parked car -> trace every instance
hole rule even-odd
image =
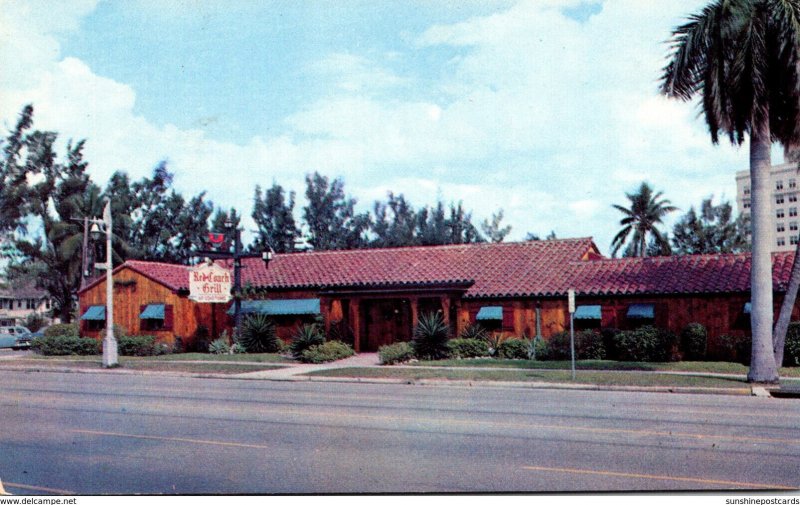
[[[32,333],[27,328],[20,326],[9,326],[7,327],[0,327],[0,348],[9,348],[16,350],[28,349],[30,348],[33,337]]]

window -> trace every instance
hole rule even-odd
[[[743,192],[745,196],[749,196],[751,192],[751,191],[750,187],[745,187]]]
[[[779,219],[780,219],[784,218],[785,214],[784,213],[784,209],[780,208],[782,209],[777,209],[776,213],[776,217]]]
[[[791,194],[788,196],[788,200],[790,203],[797,202],[797,194]]]
[[[751,205],[749,198],[748,200],[743,200],[743,206],[745,209],[749,209]]]
[[[796,180],[794,179],[790,179],[788,182],[788,186],[791,190],[792,189],[796,188]]]
[[[776,204],[783,204],[784,202],[784,196],[782,195],[777,195],[776,198]]]
[[[783,237],[778,237],[777,240],[777,246],[780,247],[785,246],[785,238]]]
[[[776,180],[776,190],[782,190],[784,186],[783,187],[783,182],[782,180],[778,180],[777,182]]]
[[[785,231],[785,227],[783,223],[777,223],[776,230],[779,234],[780,233]]]
[[[790,208],[789,209],[789,216],[792,217],[796,217],[797,215],[797,207],[792,207]]]
[[[795,245],[797,245],[798,241],[798,236],[796,235],[791,235],[790,238],[790,244]]]
[[[795,220],[795,222],[790,222],[789,226],[789,230],[792,231],[797,231],[798,229],[798,224]]]

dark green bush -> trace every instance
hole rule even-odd
[[[750,336],[744,335],[720,335],[718,338],[718,345],[715,352],[711,353],[711,358],[718,361],[729,361],[749,365],[752,350],[751,348],[752,342]]]
[[[584,330],[575,334],[576,359],[585,360],[602,360],[606,359],[607,354],[602,334],[598,331],[594,330]]]
[[[351,346],[340,341],[328,341],[321,344],[314,345],[304,350],[299,358],[302,361],[308,363],[322,363],[334,361],[349,357],[355,354]]]
[[[314,346],[323,344],[325,341],[325,336],[320,330],[318,324],[304,324],[298,328],[292,338],[290,346],[290,351],[295,358],[301,358],[304,351]]]
[[[151,335],[137,336],[125,336],[123,335],[116,338],[118,345],[118,353],[123,356],[151,356],[155,354],[155,347],[156,337]]]
[[[79,328],[77,323],[71,323],[69,324],[56,324],[52,325],[44,330],[44,336],[47,337],[63,336],[72,337],[79,337]]]
[[[482,339],[468,338],[460,338],[449,340],[447,344],[450,356],[454,358],[472,358],[489,356],[489,347],[486,341]]]
[[[529,359],[530,341],[517,338],[512,338],[504,340],[500,343],[497,355],[499,358],[508,359]]]
[[[409,361],[415,357],[414,351],[411,345],[407,342],[398,342],[393,344],[382,346],[378,349],[379,360],[382,365],[390,365]]]
[[[546,342],[546,350],[542,359],[558,361],[569,360],[571,359],[570,335],[569,332],[564,331],[552,335]]]
[[[444,359],[449,356],[449,350],[447,344],[450,334],[449,326],[445,323],[441,313],[437,312],[421,315],[415,328],[412,342],[412,346],[417,357],[421,359],[427,359],[431,360]]]
[[[101,347],[101,341],[91,338],[82,338],[77,336],[61,335],[46,336],[34,338],[31,344],[32,349],[39,354],[59,356],[66,355],[96,355],[100,353]]]
[[[681,346],[683,350],[685,360],[696,361],[701,361],[706,359],[707,349],[707,340],[708,336],[706,328],[702,324],[695,322],[691,322],[681,331]]]
[[[467,325],[463,330],[462,330],[458,337],[460,339],[486,339],[488,335],[486,329],[478,323]]]
[[[280,351],[280,340],[277,335],[275,324],[271,318],[264,314],[257,313],[249,315],[243,319],[237,341],[248,353],[274,353]]]
[[[677,343],[677,337],[669,331],[647,325],[634,330],[619,332],[615,337],[615,345],[620,361],[641,361],[658,362],[671,361],[675,359]]]
[[[789,325],[786,337],[784,351],[784,357],[783,364],[786,366],[800,366],[800,322],[794,322]]]

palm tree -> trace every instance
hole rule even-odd
[[[748,381],[774,383],[779,379],[772,346],[773,303],[770,247],[770,199],[769,174],[771,165],[770,150],[773,142],[778,142],[790,151],[800,144],[800,0],[715,0],[672,33],[670,59],[662,77],[661,92],[667,96],[688,101],[697,95],[702,97],[702,111],[714,144],[718,142],[720,132],[727,135],[733,144],[740,145],[749,137],[752,218],[751,298],[752,355]]]
[[[652,237],[654,247],[663,251],[669,250],[669,242],[667,238],[655,225],[663,223],[662,218],[676,209],[668,199],[662,199],[662,192],[654,193],[649,184],[643,182],[636,193],[625,193],[631,206],[611,205],[626,216],[620,221],[621,229],[612,241],[612,255],[615,256],[631,235],[631,239],[625,252],[625,256],[636,256],[645,257],[648,253],[647,236]]]

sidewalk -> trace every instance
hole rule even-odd
[[[377,353],[361,353],[348,358],[330,363],[318,364],[307,364],[303,363],[291,364],[286,364],[283,368],[272,370],[245,373],[232,375],[231,378],[250,379],[277,380],[291,381],[292,380],[298,380],[298,376],[315,371],[357,367],[357,368],[370,367],[377,367],[381,365]]]

